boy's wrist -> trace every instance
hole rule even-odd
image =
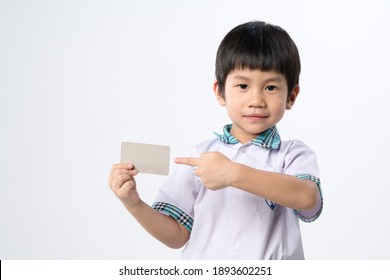
[[[140,198],[139,201],[137,203],[130,205],[128,205],[124,203],[126,209],[133,215],[140,211],[140,210],[142,206],[143,202]]]
[[[242,169],[243,165],[239,163],[233,162],[232,161],[232,165],[230,173],[231,177],[229,186],[237,187],[239,183],[240,179],[240,174],[242,173]]]

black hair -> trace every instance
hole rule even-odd
[[[301,67],[299,53],[297,48],[294,42],[286,31],[281,27],[260,21],[253,21],[245,23],[234,28],[225,36],[220,45],[217,52],[215,73],[219,89],[224,98],[225,83],[228,74],[235,69],[240,69],[249,68],[250,70],[275,71],[284,75],[287,81],[289,95],[299,83],[299,76]]]

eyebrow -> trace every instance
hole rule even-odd
[[[237,80],[241,80],[250,81],[251,79],[245,76],[237,75],[236,75],[232,77],[232,79]]]
[[[271,77],[264,80],[262,81],[266,83],[273,82],[282,82],[282,78],[277,76],[273,77]],[[251,79],[245,76],[240,75],[236,75],[231,78],[234,80],[238,80],[251,81]]]

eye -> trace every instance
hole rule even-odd
[[[246,84],[239,84],[238,87],[243,90],[247,89],[248,87],[248,85]]]
[[[277,86],[271,85],[269,85],[265,87],[265,90],[270,91],[276,91],[278,89]]]

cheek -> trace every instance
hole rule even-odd
[[[272,100],[270,100],[270,104],[274,104],[272,105],[276,108],[280,108],[281,110],[281,108],[285,109],[286,107],[287,102],[287,98],[281,96],[277,96],[279,97],[276,97]]]
[[[285,106],[280,108],[279,109],[276,114],[276,118],[279,119],[276,121],[280,121],[283,117],[285,112],[286,111]]]
[[[245,100],[242,98],[237,98],[231,97],[227,100],[226,101],[225,105],[226,107],[228,112],[237,112],[241,111],[241,109],[245,107]]]
[[[272,108],[273,113],[281,117],[284,115],[286,108],[286,101],[284,100],[277,100],[277,101],[271,104],[269,104]]]

